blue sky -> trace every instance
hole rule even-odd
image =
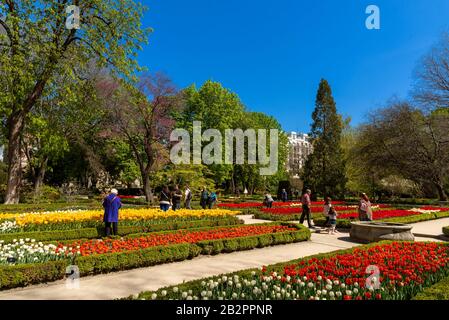
[[[194,83],[199,86],[208,79],[220,82],[226,87],[239,95],[245,105],[252,111],[261,111],[276,117],[286,131],[308,132],[317,88],[321,78],[326,78],[330,82],[339,112],[352,118],[353,125],[363,122],[368,112],[383,105],[392,96],[407,97],[411,88],[413,72],[418,61],[438,39],[443,31],[449,31],[449,0],[290,0],[143,0],[149,9],[146,14],[144,24],[154,29],[150,42],[139,55],[140,64],[147,66],[150,71],[164,71],[181,88]],[[381,30],[369,30],[365,28],[365,9],[370,3],[380,7]]]

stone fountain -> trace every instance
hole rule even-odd
[[[350,238],[363,242],[374,242],[382,240],[393,240],[406,241],[404,240],[413,241],[415,236],[411,233],[412,226],[404,224],[383,222],[364,221],[362,222],[351,222]]]

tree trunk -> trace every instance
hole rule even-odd
[[[20,136],[24,126],[25,115],[20,111],[18,112],[13,112],[10,116],[8,120],[8,176],[7,187],[4,204],[15,204],[19,203],[20,190],[22,175],[22,169],[21,160],[22,153]]]
[[[439,199],[441,201],[448,201],[448,197],[446,193],[442,184],[440,183],[435,183],[436,188],[437,188]]]
[[[142,173],[142,178],[143,184],[146,200],[149,203],[153,203],[154,199],[154,197],[151,188],[149,173],[144,173],[146,172]]]
[[[46,171],[48,161],[48,157],[45,157],[42,162],[39,168],[35,177],[34,188],[35,195],[38,196],[40,191],[40,189],[43,183]]]

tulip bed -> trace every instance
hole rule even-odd
[[[0,289],[6,289],[38,283],[52,281],[64,278],[66,266],[73,264],[77,265],[82,276],[149,266],[164,263],[183,260],[195,257],[201,254],[215,254],[295,242],[304,241],[310,239],[310,232],[305,228],[296,224],[282,223],[268,223],[269,224],[233,226],[147,233],[133,234],[120,239],[66,241],[52,244],[38,243],[32,240],[20,240],[8,245],[3,245],[4,251],[0,251],[0,256],[4,258],[0,263]],[[7,258],[15,258],[19,263],[10,262]]]
[[[15,232],[43,231],[54,230],[71,230],[85,228],[95,228],[102,224],[103,218],[103,210],[85,210],[83,211],[69,211],[47,212],[28,213],[6,214],[0,214],[0,233]],[[121,225],[134,226],[145,226],[149,224],[165,224],[169,222],[192,220],[220,219],[224,217],[234,216],[240,213],[235,211],[221,209],[209,210],[187,210],[183,209],[175,211],[171,211],[164,212],[158,209],[121,209],[119,216]]]
[[[392,208],[384,205],[375,205],[373,208],[373,219],[378,220],[401,223],[411,223],[435,219],[449,217],[449,208],[431,207],[414,208],[409,210]],[[270,209],[263,209],[254,214],[254,218],[263,220],[282,221],[290,221],[299,220],[302,212],[299,208],[274,208]],[[358,219],[358,212],[354,211],[354,206],[334,206],[338,213],[337,222],[337,227],[349,228],[352,221]],[[320,207],[311,207],[311,211],[315,224],[321,226],[325,225],[326,219],[322,213],[324,208]]]
[[[189,282],[178,285],[160,289],[154,292],[143,292],[136,299],[159,299],[192,300],[208,299],[221,300],[267,300],[271,299],[286,300],[408,300],[414,297],[425,289],[447,278],[449,274],[449,243],[388,242],[384,241],[379,243],[327,254],[323,254],[262,268],[257,270],[253,269],[211,278]],[[367,268],[374,265],[381,272],[368,278]]]

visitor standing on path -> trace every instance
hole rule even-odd
[[[112,234],[117,236],[118,230],[118,223],[119,209],[123,206],[118,195],[118,189],[112,189],[109,195],[105,197],[103,201],[104,213],[104,219],[106,236],[111,236],[111,226],[112,228]]]
[[[305,193],[303,195],[301,200],[302,204],[302,213],[300,219],[300,223],[303,224],[305,218],[307,218],[308,227],[311,228],[313,228],[311,224],[310,211],[311,201],[310,197],[311,193],[311,189],[307,189]]]
[[[360,221],[372,221],[372,212],[371,203],[368,197],[365,193],[362,193],[358,208],[359,218]]]
[[[159,196],[160,209],[163,211],[168,211],[170,207],[171,202],[169,190],[167,186],[164,186]]]
[[[188,185],[186,186],[185,195],[185,208],[187,209],[191,209],[191,208],[192,193]]]
[[[332,205],[330,197],[326,197],[325,200],[324,208],[323,213],[326,215],[327,219],[326,225],[327,227],[328,234],[334,234],[339,233],[336,229],[336,225],[337,213],[335,209]]]
[[[204,186],[201,192],[200,203],[200,204],[203,209],[206,209],[208,203],[209,195],[206,188]]]
[[[281,199],[283,202],[287,202],[288,198],[288,195],[285,189],[282,189],[281,195]]]
[[[217,194],[216,193],[212,191],[209,196],[208,201],[208,207],[209,209],[213,209],[215,205],[215,204],[218,200]]]
[[[172,194],[172,202],[173,206],[172,207],[173,211],[175,211],[181,209],[182,193],[181,189],[180,191],[178,184],[177,186],[176,184],[175,189]]]

